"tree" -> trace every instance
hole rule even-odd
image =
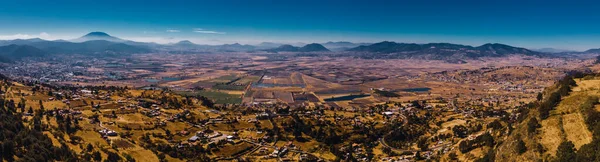
[[[576,156],[574,145],[571,141],[563,141],[558,147],[556,154],[556,159],[553,160],[556,162],[569,162],[575,160]]]
[[[531,118],[527,124],[528,128],[528,130],[527,128],[529,134],[535,133],[536,129],[540,127],[540,126],[536,118],[534,117],[532,118]]]
[[[87,147],[86,148],[87,152],[92,152],[93,150],[93,146],[92,145],[88,143]]]
[[[131,155],[127,154],[123,154],[123,155],[125,158],[127,162],[136,162],[136,161]]]
[[[386,153],[387,155],[392,156],[393,155],[393,151],[388,147],[383,147],[382,152]]]
[[[503,127],[499,120],[494,120],[494,121],[488,124],[487,126],[488,130],[490,128],[495,130],[500,129]]]
[[[515,147],[515,151],[519,154],[522,154],[526,152],[527,150],[525,143],[522,139],[518,139]]]
[[[468,132],[467,133],[468,129],[466,127],[462,125],[460,125],[453,127],[452,130],[455,136],[462,138],[465,138],[467,136]]]
[[[426,151],[428,149],[427,142],[427,138],[422,137],[424,138],[419,138],[419,141],[418,139],[417,144],[421,151]]]
[[[93,157],[94,161],[101,161],[102,160],[101,153],[98,151],[96,151],[93,153]]]
[[[43,113],[45,111],[42,100],[39,100],[40,109]]]
[[[108,154],[108,156],[106,160],[104,161],[111,162],[116,162],[121,161],[121,158],[117,153],[111,152],[106,153]]]
[[[454,152],[450,153],[449,156],[450,160],[457,160],[457,154]]]
[[[165,130],[165,134],[167,137],[171,137],[172,135],[171,131],[167,129]]]
[[[543,99],[543,95],[540,91],[537,95],[537,101],[541,101]]]
[[[159,159],[161,162],[165,161],[166,157],[164,153],[160,153],[157,155]]]

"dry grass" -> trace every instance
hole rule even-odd
[[[77,131],[76,134],[76,136],[82,137],[86,143],[89,143],[96,146],[97,145],[104,146],[108,146],[108,143],[103,139],[101,137],[97,132],[91,131]]]
[[[144,149],[136,145],[137,146],[131,149],[126,149],[122,151],[125,152],[131,156],[137,161],[146,162],[158,162],[159,160],[157,156],[152,151]],[[169,161],[171,161],[170,159]]]
[[[579,149],[582,145],[590,143],[592,140],[592,134],[588,129],[583,117],[581,113],[575,113],[571,114],[563,115],[563,126],[565,133],[566,131],[566,136],[567,140],[572,141],[577,149]]]
[[[562,132],[560,127],[561,125],[559,119],[560,121],[560,116],[552,116],[547,119],[540,122],[541,126],[543,127],[539,129],[540,131],[540,135],[541,139],[539,142],[548,150],[545,152],[553,156],[556,152],[558,145],[562,142],[564,133]]]
[[[589,91],[590,87],[594,87],[600,85],[599,80],[584,80],[578,82],[578,86],[574,87],[572,93],[568,96],[563,98],[563,99],[555,109],[551,111],[551,115],[548,119],[541,121],[542,128],[540,128],[541,133],[539,137],[541,138],[540,143],[547,149],[546,154],[553,156],[556,152],[558,146],[562,141],[567,140],[573,142],[576,149],[592,141],[592,134],[588,129],[580,110],[580,106],[590,94]]]

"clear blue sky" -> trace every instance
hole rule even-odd
[[[236,42],[253,44],[264,41],[279,42],[318,42],[333,41],[374,42],[386,40],[401,42],[445,42],[478,45],[488,42],[495,42],[533,48],[550,47],[572,49],[600,48],[600,2],[588,1],[525,1],[475,0],[471,1],[431,0],[365,0],[361,1],[347,0],[268,0],[249,0],[181,1],[134,0],[123,2],[119,0],[105,0],[101,1],[83,0],[5,0],[0,3],[0,39],[8,39],[16,37],[40,37],[48,39],[68,39],[77,37],[91,31],[103,31],[115,36],[142,41],[171,42],[186,39],[199,43],[219,44]]]

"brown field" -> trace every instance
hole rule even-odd
[[[253,145],[245,142],[241,142],[241,143],[233,145],[228,145],[224,147],[219,149],[219,151],[214,154],[218,156],[221,157],[228,157],[238,153],[242,151],[250,148],[254,146]]]

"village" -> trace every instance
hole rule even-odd
[[[23,85],[15,82],[4,86],[8,90],[3,94],[7,99],[20,100],[34,109],[25,113],[26,118],[34,115],[33,111],[42,111],[47,116],[56,116],[43,120],[50,134],[58,141],[64,140],[72,147],[89,144],[104,150],[137,154],[141,152],[160,151],[164,153],[166,159],[187,159],[186,155],[169,152],[161,147],[170,147],[179,150],[192,149],[203,152],[207,158],[219,160],[236,159],[314,161],[331,161],[339,158],[366,161],[374,159],[392,161],[422,159],[437,159],[457,150],[460,142],[467,140],[474,140],[485,132],[496,131],[492,128],[481,129],[481,125],[489,125],[489,121],[499,120],[504,117],[509,109],[488,111],[430,101],[413,101],[408,103],[392,102],[375,105],[368,109],[353,111],[332,107],[300,107],[292,108],[281,103],[265,105],[257,104],[250,106],[221,106],[207,107],[203,101],[195,98],[179,96],[166,91],[129,89],[113,87],[87,87],[62,89],[55,89],[26,81]],[[396,133],[391,127],[398,126],[412,127],[420,122],[429,126],[414,128],[421,138],[389,139],[385,135]],[[51,127],[59,127],[66,120],[78,123],[70,127],[75,130],[67,131],[68,136],[63,137],[53,131]],[[459,136],[454,128],[466,123],[470,126],[479,125],[479,129],[473,132],[470,127]],[[375,132],[387,131],[382,135],[357,133],[362,131]],[[418,143],[425,138],[426,144]],[[33,89],[25,85],[36,85]],[[43,106],[35,105],[35,100]],[[368,141],[355,141],[363,138]]]

